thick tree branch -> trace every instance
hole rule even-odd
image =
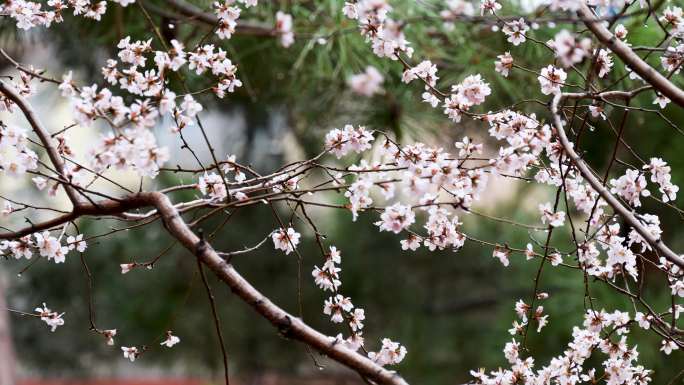
[[[30,225],[19,230],[0,234],[0,240],[15,239],[41,231],[53,228],[75,220],[83,216],[122,215],[125,211],[143,207],[149,206],[149,202],[142,193],[136,193],[117,200],[106,199],[93,203],[88,202],[82,203],[77,206],[70,212],[39,223]]]
[[[301,341],[338,362],[354,370],[363,376],[379,384],[408,385],[399,375],[378,365],[363,355],[346,348],[342,344],[310,327],[298,318],[288,313],[270,301],[247,281],[206,242],[193,233],[181,217],[177,209],[165,195],[159,192],[142,192],[127,196],[118,200],[103,200],[93,204],[85,203],[75,208],[73,212],[57,217],[52,220],[11,233],[0,234],[0,239],[14,238],[59,225],[85,215],[116,215],[132,209],[153,206],[162,218],[166,229],[188,250],[203,263],[237,295],[276,327],[284,336]]]
[[[664,244],[660,237],[654,237],[642,223],[636,218],[634,214],[615,197],[591,171],[586,164],[574,150],[566,135],[563,127],[563,123],[559,114],[558,107],[565,94],[558,93],[554,96],[551,106],[554,122],[559,140],[565,151],[581,174],[584,178],[614,210],[618,214],[626,221],[628,225],[635,229],[648,244],[662,256],[679,267],[684,269],[684,258],[681,257]]]
[[[603,21],[598,20],[590,9],[584,2],[580,2],[579,16],[585,21],[585,25],[591,30],[593,34],[635,72],[649,84],[659,92],[681,107],[684,107],[684,91],[675,85],[638,56],[628,45],[618,39],[603,25]]]
[[[336,342],[330,337],[325,335],[310,327],[298,318],[291,315],[273,303],[258,291],[235,270],[233,266],[220,257],[210,245],[192,232],[168,198],[160,193],[143,193],[151,204],[155,206],[161,215],[168,231],[216,274],[218,278],[225,282],[233,292],[276,327],[283,335],[300,341],[310,346],[334,360],[356,371],[364,377],[380,384],[407,385],[407,382],[396,373],[383,368],[364,356],[347,348]]]
[[[0,358],[0,385],[16,385],[16,363],[12,339],[12,333],[9,314],[5,309],[7,309],[6,296],[6,289],[7,287],[3,271],[0,271]]]
[[[45,149],[49,158],[55,169],[65,181],[68,179],[65,173],[64,163],[59,153],[51,141],[50,135],[36,115],[32,107],[16,90],[0,79],[0,93],[4,94],[7,98],[16,104],[21,110]],[[80,206],[82,200],[77,191],[73,187],[64,182],[63,186],[68,196],[74,207]]]
[[[567,93],[563,93],[563,99],[590,99],[606,101],[606,100],[617,99],[628,100],[632,98],[640,93],[648,90],[654,88],[650,86],[645,86],[637,88],[631,91],[608,91],[596,93],[589,92]]]

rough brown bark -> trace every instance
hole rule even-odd
[[[637,231],[647,243],[653,247],[658,253],[669,261],[683,269],[684,269],[684,259],[673,251],[659,238],[654,237],[648,230],[636,217],[631,210],[624,206],[603,184],[592,172],[587,165],[574,150],[565,133],[562,120],[558,110],[559,105],[566,95],[559,93],[555,95],[551,104],[551,111],[553,115],[556,132],[562,147],[582,176],[592,187],[608,204],[614,211],[624,219],[626,223]]]
[[[680,106],[684,107],[684,91],[675,85],[638,56],[629,46],[618,39],[603,25],[604,21],[598,20],[587,5],[582,2],[578,12],[579,16],[584,20],[585,25],[589,28],[599,41],[605,45],[636,73],[656,90]]]

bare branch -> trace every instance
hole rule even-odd
[[[379,384],[408,385],[397,373],[385,369],[364,356],[345,347],[334,339],[315,330],[296,317],[288,313],[270,301],[248,282],[207,243],[194,234],[183,220],[176,208],[164,194],[157,192],[142,192],[117,200],[105,200],[92,204],[82,204],[73,212],[44,223],[12,233],[0,234],[0,239],[12,238],[22,235],[30,234],[40,229],[50,228],[70,221],[82,215],[101,215],[122,213],[127,210],[149,206],[154,206],[162,218],[166,229],[190,252],[213,271],[215,275],[229,286],[233,292],[276,327],[284,336],[301,341],[338,362],[356,371],[363,376],[372,380]]]
[[[638,56],[629,46],[618,39],[602,24],[603,22],[596,19],[593,13],[584,2],[580,2],[580,9],[577,13],[585,20],[585,24],[593,33],[593,34],[635,72],[658,91],[680,106],[684,107],[684,91],[675,85]]]
[[[635,217],[633,213],[620,202],[593,174],[586,164],[574,150],[566,136],[560,116],[558,112],[558,105],[566,94],[558,93],[554,97],[551,106],[554,122],[559,140],[564,149],[586,181],[590,184],[613,209],[617,213],[632,227],[657,251],[668,260],[681,268],[684,268],[684,259],[678,255],[673,251],[659,238],[654,237],[642,223]]]
[[[64,170],[64,164],[59,153],[51,141],[50,135],[36,115],[32,107],[15,89],[0,79],[0,92],[17,105],[22,111],[25,117],[38,137],[40,141],[45,148],[48,156],[51,162],[57,171],[64,180],[68,180]],[[63,185],[68,196],[74,207],[80,206],[82,200],[77,191],[71,186],[65,183]]]
[[[273,303],[256,289],[235,270],[232,265],[223,260],[210,245],[195,235],[181,218],[173,205],[165,195],[158,193],[142,193],[141,195],[157,208],[161,215],[168,231],[205,264],[241,298],[277,328],[283,335],[300,341],[310,346],[334,360],[356,371],[363,376],[380,384],[407,385],[406,381],[397,374],[378,365],[369,359],[343,346],[332,338],[321,333],[306,324],[298,318],[291,315]]]

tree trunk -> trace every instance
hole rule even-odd
[[[0,271],[0,385],[15,385],[15,361],[10,324],[9,313],[7,310],[7,304],[5,296],[6,288],[6,278],[2,271]]]

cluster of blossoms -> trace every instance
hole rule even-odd
[[[593,276],[614,279],[625,272],[629,274],[636,280],[638,275],[636,255],[631,251],[630,246],[636,239],[636,235],[632,235],[633,240],[629,242],[625,242],[625,238],[618,235],[620,232],[620,226],[617,222],[602,228],[597,236],[601,248],[606,251],[607,257],[604,264],[599,258],[600,253],[593,242],[586,242],[580,245],[578,252],[579,261],[582,267],[588,274]]]
[[[17,0],[7,0],[0,7],[0,13],[5,14],[15,20],[18,28],[26,30],[39,26],[50,27],[52,23],[59,23],[63,21],[63,15],[67,10],[71,8],[75,16],[82,15],[83,17],[99,21],[106,12],[107,5],[106,1],[90,0],[47,0],[47,8],[43,9],[43,4],[35,1]],[[125,7],[136,0],[111,0]]]
[[[549,65],[542,69],[540,74],[538,78],[541,88],[541,92],[545,95],[555,94],[560,92],[562,87],[564,83],[567,78],[567,73],[562,69],[553,66],[553,65]]]
[[[504,77],[508,77],[511,70],[513,68],[514,60],[510,52],[506,52],[502,55],[498,55],[495,64],[495,71],[499,73]]]
[[[346,155],[350,152],[360,153],[371,148],[371,143],[373,140],[373,135],[362,126],[355,128],[351,125],[347,125],[342,129],[333,129],[325,136],[325,148],[328,150],[338,158],[340,158]]]
[[[237,21],[241,13],[241,8],[238,7],[233,0],[228,1],[215,1],[213,4],[214,12],[218,18],[218,21],[215,33],[221,39],[230,39],[235,32],[237,25]],[[247,8],[257,5],[258,0],[237,0]]]
[[[577,210],[588,216],[588,224],[598,226],[607,204],[562,154],[563,149],[559,142],[553,140],[551,126],[539,124],[534,115],[529,117],[511,110],[487,115],[482,119],[490,123],[490,134],[497,139],[508,141],[508,146],[499,148],[499,156],[491,159],[489,171],[503,175],[524,176],[532,165],[540,169],[534,177],[537,182],[563,188]],[[643,251],[651,248],[635,229],[629,229],[629,240],[619,236],[619,223],[598,228],[597,240],[607,257],[604,261],[599,258],[600,253],[592,240],[579,245],[577,253],[581,269],[595,277],[615,280],[618,275],[628,274],[637,280],[636,255],[630,248],[634,245],[640,245]],[[592,71],[600,78],[604,78],[614,66],[608,49],[593,49],[588,38],[578,39],[568,31],[562,30],[546,46],[553,49],[562,67],[571,67],[593,55]],[[352,169],[372,172],[360,175],[346,193],[355,219],[358,210],[370,207],[373,202],[370,194],[374,186],[380,186],[382,194],[391,189],[390,197],[394,196],[394,187],[388,189],[387,184],[373,179],[373,173],[385,177],[390,174],[382,169],[387,166],[406,166],[396,161],[369,165],[364,162]],[[466,79],[463,84],[452,87],[452,95],[445,99],[445,111],[454,121],[459,121],[461,112],[472,105],[482,103],[491,90],[477,75]],[[378,224],[382,230],[410,233],[408,239],[402,240],[402,248],[414,250],[420,246],[421,237],[407,229],[416,220],[411,207],[402,202],[386,207]],[[531,358],[525,362],[512,360],[517,366],[511,372],[499,371],[493,379],[481,373],[477,376],[484,384],[512,383],[525,378],[525,383],[542,383],[554,378],[564,378],[558,383],[574,383],[580,380],[579,374],[566,381],[566,375],[558,365],[550,367],[541,377],[520,374],[526,365],[531,371]],[[609,383],[629,383],[644,384],[650,381],[649,372],[639,366],[630,366],[635,359],[616,358],[604,348],[609,357],[605,362]],[[435,107],[439,104],[440,92],[436,90],[437,68],[428,59],[413,67],[408,67],[402,76],[405,83],[419,78],[425,85],[424,101]],[[611,181],[612,193],[619,195],[635,207],[640,205],[639,196],[648,196],[645,178],[638,170],[628,170],[625,176]],[[661,159],[655,158],[642,168],[651,174],[651,180],[658,185],[665,202],[675,199],[678,187],[671,183],[670,168]],[[539,79],[543,95],[559,94],[568,76],[563,69],[550,65],[541,69]],[[473,15],[472,4],[451,0],[441,15],[447,26],[460,17]],[[525,34],[529,29],[524,19],[504,23],[503,30],[512,44],[518,45],[526,41]],[[442,210],[432,207],[437,201],[438,195],[423,195],[414,187],[429,182],[412,180],[408,175],[396,179],[411,182],[410,196],[422,196],[420,204],[428,204],[431,217]],[[565,226],[565,212],[556,211],[547,203],[538,205],[544,222],[553,227]],[[662,60],[667,71],[678,71],[684,56],[678,54],[678,48],[671,47]],[[662,232],[658,217],[643,213],[638,219],[657,240]],[[499,56],[495,64],[496,71],[507,77],[513,66],[513,57],[508,52]],[[684,283],[678,273],[668,275],[673,295],[684,295]],[[508,267],[511,250],[506,246],[496,246],[493,255]],[[551,1],[551,8],[575,11],[580,8],[577,1]],[[681,26],[681,12],[667,8],[667,23],[676,27]],[[548,322],[541,306],[533,313],[540,329]],[[673,341],[664,339],[662,350],[668,353],[679,346]],[[625,40],[627,29],[619,23],[614,30],[618,39]],[[557,266],[563,262],[561,253],[553,252],[549,256],[552,265]],[[643,326],[653,317],[639,312],[634,319]],[[605,116],[600,105],[588,107],[593,116]],[[655,101],[663,106],[670,100],[659,94]],[[593,371],[581,377],[582,381],[594,381]],[[535,254],[529,243],[525,253],[530,260]],[[400,151],[408,158],[414,155],[409,147]],[[389,13],[389,8],[380,0],[377,8]],[[442,168],[435,165],[436,171],[422,177],[429,180]],[[549,159],[548,165],[540,161],[543,151]],[[523,325],[527,323],[527,315],[532,309],[525,309]],[[395,145],[389,142],[383,148],[384,153]],[[520,323],[511,330],[522,331]],[[515,342],[506,349],[511,350],[518,346]],[[472,104],[458,102],[466,98]],[[461,232],[459,239],[466,239]],[[347,3],[345,13],[350,9]]]
[[[199,177],[198,188],[203,195],[208,196],[213,200],[222,201],[226,199],[228,195],[228,191],[224,182],[223,178],[219,175],[215,173],[206,173],[206,171],[204,175]]]
[[[376,189],[387,201],[398,197],[399,201],[386,207],[380,216],[380,220],[376,224],[381,231],[388,231],[396,234],[407,232],[410,236],[401,242],[402,248],[414,250],[422,244],[431,250],[450,248],[458,249],[464,244],[465,236],[458,230],[461,224],[452,209],[459,208],[467,209],[485,188],[487,180],[487,167],[462,168],[462,162],[472,155],[481,152],[481,145],[474,144],[467,138],[457,144],[462,160],[440,149],[428,147],[421,143],[399,147],[388,139],[380,148],[383,161],[371,164],[364,160],[348,168],[356,176],[344,195],[349,199],[349,208],[355,221],[359,211],[369,208],[373,202],[372,194]],[[414,208],[420,208],[428,213],[428,217],[423,227],[426,231],[425,236],[420,236],[409,230],[416,220]],[[440,201],[440,194],[451,199]],[[395,194],[398,186],[402,187],[399,194]],[[334,130],[327,137],[333,136]]]
[[[501,264],[506,267],[510,265],[510,262],[509,257],[511,253],[510,247],[497,245],[494,249],[492,256],[497,259],[498,259]]]
[[[58,264],[65,262],[66,256],[70,251],[75,250],[78,252],[84,252],[87,247],[87,243],[83,239],[83,233],[76,236],[67,236],[65,244],[61,243],[62,235],[58,238],[51,235],[49,231],[42,232],[33,234],[34,241],[31,239],[31,235],[24,236],[16,240],[4,240],[0,242],[0,253],[7,252],[16,259],[24,258],[29,259],[33,256],[34,250],[41,256],[53,261]]]
[[[552,176],[558,164],[558,144],[552,141],[551,128],[547,125],[540,125],[534,114],[527,116],[521,113],[509,110],[505,110],[498,113],[490,114],[483,118],[489,123],[489,135],[498,140],[505,140],[506,145],[499,148],[498,156],[490,161],[496,173],[506,175],[523,176],[534,165],[540,163],[540,156],[545,153],[549,159],[549,167],[541,170]]]
[[[182,44],[173,39],[167,51],[154,51],[150,40],[132,42],[129,36],[119,42],[118,61],[110,59],[102,70],[104,77],[111,85],[116,86],[139,98],[130,104],[126,104],[123,97],[114,95],[107,87],[99,90],[97,85],[79,88],[73,83],[71,73],[66,74],[59,87],[63,95],[71,98],[75,118],[80,125],[89,126],[97,119],[104,119],[116,128],[123,124],[128,127],[102,136],[99,142],[91,151],[91,165],[95,172],[99,173],[111,167],[119,169],[132,169],[145,176],[155,177],[161,165],[169,159],[168,149],[157,145],[156,137],[151,131],[166,114],[176,123],[171,131],[176,132],[193,123],[195,116],[204,108],[190,94],[184,95],[181,102],[177,102],[178,96],[166,87],[166,82],[171,73],[178,72],[185,66],[200,76],[209,70],[217,79],[217,85],[211,89],[217,96],[222,97],[228,92],[232,92],[243,84],[235,76],[237,69],[227,57],[225,51],[210,44],[202,46],[191,52],[186,52]],[[148,68],[148,62],[153,63],[155,68]]]
[[[382,220],[375,224],[380,228],[380,231],[389,231],[398,234],[407,228],[415,222],[415,215],[411,207],[397,203],[386,208],[379,218]]]
[[[593,226],[597,226],[603,214],[606,203],[590,185],[580,177],[573,167],[563,163],[557,142],[553,141],[548,126],[539,126],[534,116],[529,117],[508,110],[486,117],[490,124],[490,134],[498,139],[506,139],[510,147],[501,147],[499,159],[492,161],[498,172],[515,175],[524,175],[532,164],[537,164],[540,153],[545,151],[550,163],[541,168],[534,177],[537,182],[563,188],[577,210],[588,216],[589,223]],[[597,235],[599,245],[606,252],[607,258],[603,262],[599,257],[600,253],[594,242],[589,241],[580,245],[578,252],[580,267],[590,275],[602,278],[614,279],[625,272],[636,279],[638,274],[636,256],[629,247],[635,244],[641,246],[642,251],[650,247],[634,229],[629,229],[629,239],[620,236],[620,224],[615,223],[601,227]],[[628,170],[626,175],[611,181],[613,191],[635,206],[639,205],[639,197],[648,195],[645,177],[636,170]],[[542,222],[555,227],[565,226],[565,212],[554,210],[550,203],[539,204]],[[653,178],[661,181],[668,191],[676,192],[678,187],[670,185],[669,168],[662,160],[653,160],[649,169]],[[655,238],[659,238],[661,233],[658,217],[644,213],[639,219]],[[508,264],[508,251],[502,248],[495,251],[494,256],[500,259],[504,265]],[[560,254],[554,253],[548,256],[554,266],[562,261]]]
[[[386,57],[394,60],[398,60],[401,54],[411,57],[413,53],[413,48],[409,47],[409,44],[404,35],[402,23],[393,20],[387,16],[392,9],[386,0],[361,0],[354,2],[345,2],[342,12],[349,18],[357,21],[362,35],[371,42],[372,47],[374,54],[381,58]]]
[[[106,345],[111,346],[113,346],[115,342],[114,338],[117,334],[117,329],[107,329],[109,330],[105,330],[101,331],[102,336],[105,338]]]
[[[404,71],[402,77],[403,82],[408,83],[416,79],[419,79],[425,83],[425,90],[422,95],[423,101],[429,104],[434,108],[439,105],[439,98],[434,94],[434,90],[437,84],[438,77],[437,74],[437,67],[430,60],[425,60],[415,66]]]
[[[364,347],[363,327],[366,317],[364,309],[355,307],[350,298],[340,294],[339,289],[341,285],[340,275],[341,253],[335,246],[329,246],[329,252],[325,254],[325,261],[322,267],[315,266],[312,275],[317,286],[324,291],[329,291],[333,294],[324,302],[323,313],[330,316],[332,323],[341,323],[346,322],[351,335],[345,339],[341,332],[332,339],[335,343],[340,343],[347,348],[356,351]],[[382,340],[382,346],[379,352],[368,352],[368,357],[375,362],[382,366],[397,364],[402,361],[406,353],[406,348],[386,338]]]
[[[19,79],[13,77],[8,80],[19,94],[24,97],[28,97],[36,93],[37,89],[33,81],[36,78],[30,72],[20,72],[18,78]],[[4,95],[0,95],[0,111],[6,111],[13,112],[13,102],[10,100]],[[30,64],[26,70],[33,72],[37,72],[39,71]]]
[[[519,20],[510,21],[505,23],[501,31],[507,36],[507,41],[511,43],[515,46],[517,46],[523,43],[527,40],[526,35],[530,28],[525,22],[521,17]]]
[[[401,362],[404,358],[407,353],[407,349],[403,346],[396,342],[394,342],[387,338],[382,339],[382,346],[380,351],[376,352],[369,352],[368,355],[369,358],[378,364],[382,366],[387,365],[397,364]]]
[[[180,343],[180,338],[172,334],[172,330],[171,332],[170,330],[166,332],[166,339],[160,343],[161,346],[165,346],[169,348],[171,348],[175,345],[179,343]]]
[[[444,113],[453,121],[458,123],[461,119],[461,114],[465,111],[469,110],[472,106],[478,105],[484,103],[486,97],[492,93],[488,83],[484,82],[480,74],[467,76],[460,84],[452,86],[452,94],[444,100]]]
[[[64,313],[59,313],[52,311],[47,307],[44,302],[42,307],[38,307],[34,310],[44,323],[45,322],[51,329],[51,333],[55,331],[58,326],[63,326],[65,322],[63,318]]]
[[[215,34],[221,39],[230,39],[235,34],[242,11],[238,3],[240,3],[247,9],[256,6],[259,0],[223,0],[213,2],[213,11],[218,19]],[[272,34],[279,37],[281,45],[286,48],[292,45],[294,41],[293,23],[292,16],[281,11],[278,11],[275,16],[275,25]]]
[[[462,82],[451,87],[451,94],[448,96],[444,96],[436,89],[438,77],[437,74],[437,67],[430,60],[425,60],[415,66],[407,69],[403,72],[402,79],[406,84],[419,78],[424,84],[424,91],[422,95],[423,101],[429,104],[434,108],[438,106],[440,102],[440,97],[443,97],[443,104],[444,112],[449,118],[455,122],[460,122],[462,114],[467,111],[472,107],[484,103],[486,97],[491,94],[491,89],[479,74],[467,76]]]
[[[664,69],[670,73],[679,74],[681,69],[681,65],[684,64],[684,42],[675,46],[669,46],[661,57],[661,63]]]
[[[663,258],[660,259],[659,268],[660,268],[667,273],[668,282],[670,286],[672,297],[676,296],[684,299],[684,269],[682,269]],[[673,310],[676,319],[680,315],[678,314],[684,312],[684,306],[679,305],[677,304]]]
[[[662,200],[665,202],[675,201],[679,187],[671,182],[670,166],[660,158],[651,158],[649,164],[643,166],[651,175],[650,181],[659,185],[659,190],[662,194]]]
[[[236,6],[231,2],[217,2],[219,1],[213,3],[214,11],[218,18],[218,24],[215,33],[221,39],[230,39],[235,32],[237,25],[237,21],[240,16],[241,8]]]
[[[280,42],[283,47],[287,47],[291,46],[294,42],[293,21],[292,16],[281,11],[276,12],[276,19],[275,30],[276,34],[280,37]]]
[[[499,369],[486,374],[484,369],[470,372],[477,383],[489,385],[510,384],[518,383],[527,385],[555,383],[560,384],[597,383],[600,379],[611,385],[625,384],[646,385],[650,383],[652,372],[637,364],[638,352],[634,346],[630,348],[626,340],[632,324],[629,314],[617,311],[610,313],[603,311],[587,310],[582,327],[577,326],[573,328],[572,338],[563,354],[553,358],[548,365],[535,368],[536,361],[531,357],[524,358],[521,344],[514,339],[505,345],[504,354],[511,366],[510,369]],[[606,355],[602,360],[602,369],[587,366],[592,362],[590,358],[599,354]],[[638,325],[648,328],[648,318],[642,313],[637,313],[635,319]],[[521,309],[526,312],[530,309]]]
[[[542,223],[547,223],[553,227],[559,227],[564,225],[565,219],[565,213],[561,211],[554,212],[551,203],[539,204],[538,208],[541,213],[541,219]]]
[[[27,146],[28,142],[26,133],[24,129],[17,127],[13,127],[0,125],[0,171],[13,176],[23,175],[28,171],[37,169],[38,165],[38,155]]]
[[[110,133],[102,136],[96,146],[92,149],[91,153],[93,161],[92,168],[97,172],[102,172],[112,167],[121,170],[134,170],[143,176],[154,177],[158,174],[160,168],[165,162],[169,160],[169,153],[167,148],[158,146],[154,134],[148,131],[142,130],[130,130],[128,129],[123,131],[122,135]]]
[[[351,76],[348,80],[348,84],[352,91],[363,96],[369,97],[383,92],[382,86],[384,78],[380,72],[374,66],[367,66],[364,72]]]
[[[141,354],[136,346],[128,347],[122,346],[121,349],[123,353],[124,358],[128,359],[131,361],[129,362],[134,362],[138,356]]]
[[[5,252],[5,250],[16,259],[24,258],[29,259],[33,256],[33,246],[30,235],[28,235],[15,240],[7,240],[0,242],[0,251]]]
[[[518,300],[514,306],[516,314],[520,320],[520,322],[516,321],[513,322],[513,327],[509,331],[510,335],[524,334],[529,322],[533,321],[537,323],[537,332],[540,332],[548,323],[548,315],[544,315],[544,306],[538,306],[533,311],[532,306],[527,304],[523,300]],[[539,293],[536,295],[538,299],[544,299],[548,298],[548,294],[544,293]]]
[[[609,73],[613,66],[613,62],[608,50],[604,49],[601,49],[597,51],[599,52],[595,52],[596,60],[596,67],[595,71],[596,71],[599,78],[603,78]]]
[[[536,178],[541,182],[556,185],[566,183],[568,192],[579,209],[583,211],[597,211],[593,205],[600,206],[605,205],[593,190],[565,165],[561,173],[558,145],[552,141],[548,125],[540,127],[536,120],[510,111],[487,117],[491,125],[490,133],[495,137],[507,140],[511,147],[502,148],[503,157],[492,161],[498,170],[521,175],[544,149],[551,161],[550,166],[539,172]],[[547,379],[566,376],[566,368],[575,366],[560,356],[558,363],[536,373],[532,372],[532,358],[522,361],[514,359],[518,345],[515,341],[507,346],[505,352],[515,366],[512,371],[500,371],[492,374],[493,379],[482,373],[476,373],[476,377],[484,383],[499,383],[504,377],[512,383],[518,378],[525,378],[527,383],[535,383],[535,379]],[[635,274],[634,258],[630,258],[628,249],[621,245],[624,240],[614,234],[609,238],[599,238],[602,245],[606,245],[609,257],[604,268],[597,270],[598,264],[587,263],[590,252],[580,252],[580,261],[586,264],[587,270],[595,270],[592,275],[613,277],[613,273],[623,268],[631,274]],[[399,233],[415,221],[410,207],[398,203],[385,209],[378,224],[382,229]],[[428,163],[440,160],[440,151],[431,150],[424,156],[411,145],[395,152],[393,165],[418,169],[417,164],[421,159]],[[649,372],[638,366],[631,366],[633,359],[616,360],[612,357],[605,361],[607,369],[613,371],[616,381],[626,376],[647,382]],[[347,297],[337,296],[326,301],[326,311],[335,321],[343,322],[343,312],[351,310],[353,306]],[[332,290],[338,286],[338,270],[333,265],[324,273],[321,268],[314,271],[319,283]],[[563,226],[565,213],[552,211],[549,204],[540,205],[543,221],[555,226]],[[359,193],[363,193],[366,200],[372,202],[367,196],[371,187],[375,185],[363,174],[363,184],[356,183],[348,192],[359,201]],[[384,341],[385,356],[379,362],[403,356],[402,349],[390,341]],[[529,307],[519,301],[519,312],[523,322],[514,324],[513,333],[522,331],[528,320]],[[444,180],[440,172],[449,167],[436,166],[426,173],[417,173],[418,178]],[[532,315],[538,326],[538,331],[548,323],[548,315],[543,315],[543,307],[539,306]],[[507,266],[510,251],[506,248],[496,248],[494,254]],[[417,236],[413,234],[401,243],[404,249],[418,247]],[[513,153],[517,156],[520,151],[534,154],[525,161],[513,161]],[[381,172],[383,167],[363,165],[354,167],[355,170],[373,170]],[[446,210],[431,209],[429,222],[440,215],[445,216]],[[550,257],[552,265],[558,265],[562,260],[560,254],[554,252]],[[426,204],[434,203],[437,197],[424,196],[421,203]],[[462,156],[468,154],[469,142],[461,144]],[[629,242],[639,242],[638,235],[632,230]],[[673,343],[665,340],[663,349],[672,350]],[[394,145],[388,142],[384,147],[389,153]],[[411,188],[422,183],[412,180]],[[610,349],[603,347],[603,352],[610,355]],[[642,324],[649,318],[641,314]],[[426,244],[431,243],[432,236],[426,239]],[[595,249],[591,243],[585,249]],[[570,373],[582,373],[581,368]],[[583,376],[592,376],[592,370]],[[378,355],[372,354],[371,358],[376,359]],[[464,236],[460,233],[461,245]],[[430,181],[425,181],[422,185],[428,185]],[[614,373],[620,369],[624,373]],[[603,326],[610,326],[610,321]]]
[[[324,302],[323,313],[331,317],[331,321],[335,323],[342,323],[344,320],[344,314],[349,313],[354,309],[354,306],[350,299],[340,294],[338,294],[333,297],[331,297]],[[363,323],[357,323],[358,326],[363,326]]]
[[[635,207],[641,206],[640,196],[649,197],[651,192],[647,188],[647,181],[643,174],[637,170],[631,169],[626,169],[625,174],[616,179],[610,179],[611,189],[611,193],[616,194],[622,197],[631,205]]]
[[[341,262],[341,254],[335,246],[331,246],[329,252],[326,256],[326,259],[322,267],[315,266],[312,272],[316,285],[321,289],[325,291],[331,291],[336,292],[341,284],[339,273],[341,270],[338,266]]]
[[[340,294],[339,289],[342,284],[340,275],[341,253],[335,246],[330,246],[328,252],[324,254],[325,260],[322,267],[315,266],[311,274],[316,285],[324,291],[329,291],[333,294],[324,302],[323,313],[329,316],[333,323],[341,323],[346,322],[351,334],[347,339],[340,333],[335,337],[330,338],[336,343],[340,343],[350,350],[357,351],[364,346],[363,332],[365,316],[364,309],[355,307],[350,298]],[[403,360],[406,353],[406,348],[388,339],[383,339],[380,351],[368,353],[368,357],[382,366],[396,364]],[[301,235],[291,227],[286,229],[280,228],[275,230],[271,236],[275,249],[283,251],[287,254],[292,253],[300,242]]]
[[[371,206],[373,200],[370,195],[371,189],[374,185],[372,177],[363,177],[353,182],[344,195],[349,199],[350,203],[349,206],[352,213],[353,221],[356,221],[359,211],[360,211]],[[383,189],[383,192],[388,192],[389,194],[393,194],[394,184],[390,184],[390,189]]]
[[[494,14],[503,7],[502,6],[501,4],[495,0],[481,0],[480,7],[480,15],[482,16],[487,12],[491,14]]]
[[[281,228],[277,229],[271,234],[272,240],[274,244],[276,250],[282,250],[285,254],[289,254],[294,251],[296,247],[299,243],[301,235],[292,228],[290,227],[286,229]]]
[[[198,179],[197,187],[203,195],[208,197],[210,202],[220,202],[224,201],[229,197],[242,201],[249,199],[249,193],[270,190],[276,193],[288,192],[297,190],[299,180],[296,171],[290,170],[274,174],[271,178],[258,178],[261,180],[255,183],[252,179],[248,179],[246,175],[243,171],[244,166],[239,165],[235,161],[235,155],[229,155],[225,161],[221,162],[220,169],[220,173],[206,171]]]
[[[675,6],[668,6],[663,12],[661,18],[660,16],[660,21],[665,24],[666,27],[671,27],[671,33],[676,36],[681,38],[684,34],[684,12],[681,7]]]
[[[547,43],[555,52],[555,54],[563,67],[570,67],[575,64],[579,63],[589,54],[591,47],[591,40],[588,38],[584,38],[579,41],[576,40],[575,35],[566,30],[562,30],[556,34],[553,40],[551,40]]]

